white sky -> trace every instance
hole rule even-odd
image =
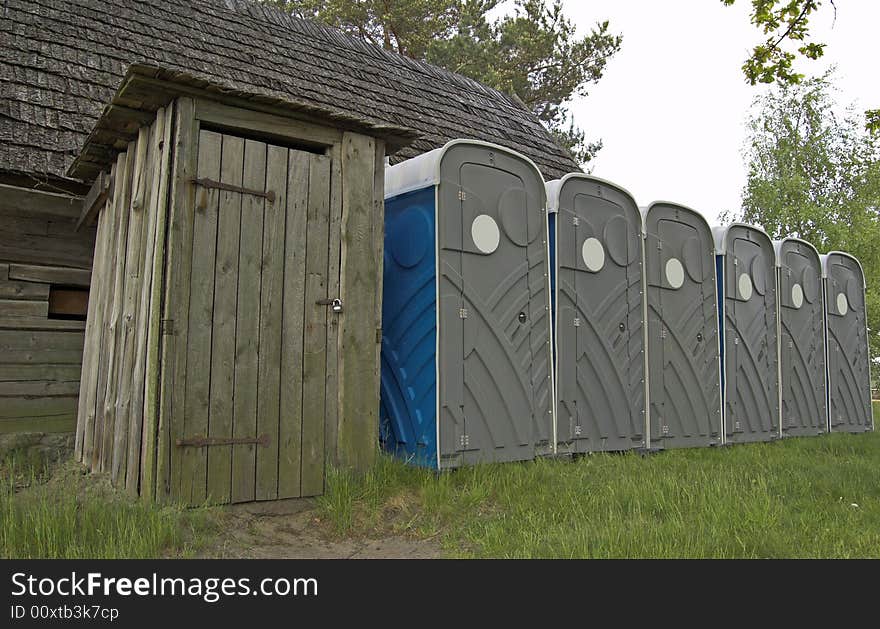
[[[589,139],[601,138],[605,145],[591,165],[593,174],[611,180],[629,190],[641,206],[660,199],[678,202],[698,209],[713,223],[722,209],[738,209],[746,174],[742,152],[745,136],[745,123],[753,98],[766,88],[748,86],[740,69],[750,50],[763,36],[748,20],[749,0],[740,0],[732,7],[726,7],[718,0],[564,0],[565,12],[581,33],[587,33],[597,21],[609,19],[612,32],[623,33],[622,50],[610,60],[604,76],[586,98],[576,100],[571,108],[576,124],[587,131]],[[876,31],[880,18],[880,2],[873,0],[835,0],[838,14],[834,23],[833,8],[827,0],[811,21],[814,41],[826,43],[825,56],[818,62],[796,61],[796,70],[808,76],[821,74],[830,64],[836,64],[840,104],[856,103],[859,109],[880,108],[880,37]]]

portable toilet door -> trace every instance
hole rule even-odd
[[[650,440],[652,448],[719,446],[722,442],[719,344],[714,247],[712,232],[704,217],[695,210],[669,202],[655,202],[645,210],[645,263],[647,294],[648,350],[648,387]]]
[[[718,287],[721,309],[720,326],[722,353],[722,394],[725,444],[775,440],[780,437],[779,406],[779,362],[775,248],[769,236],[760,227],[739,223],[715,229]]]
[[[381,370],[380,437],[386,449],[419,465],[442,469],[483,462],[523,460],[554,452],[548,235],[544,181],[533,162],[509,149],[477,141],[455,140],[442,147],[386,169],[385,244]]]
[[[870,361],[868,347],[865,294],[865,281],[862,267],[856,258],[847,253],[832,251],[823,257],[823,278],[826,308],[827,370],[828,405],[830,430],[836,432],[861,432],[873,430],[873,423],[870,390]]]
[[[782,436],[813,436],[827,432],[825,317],[824,295],[822,287],[822,265],[818,251],[808,241],[790,237],[773,242],[776,248],[779,319],[781,426]]]
[[[556,248],[551,253],[554,296],[556,383],[557,451],[575,454],[602,451],[618,451],[646,447],[644,290],[643,281],[643,239],[642,216],[636,203],[628,192],[609,182],[579,173],[573,173],[547,184],[548,215],[552,231],[550,241]]]

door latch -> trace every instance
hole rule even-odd
[[[335,313],[341,313],[343,310],[343,303],[341,299],[337,298],[316,300],[316,305],[321,305],[330,306],[332,311]]]

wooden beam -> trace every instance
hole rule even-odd
[[[299,141],[319,149],[331,146],[341,141],[342,132],[334,128],[276,115],[236,108],[210,101],[198,99],[196,103],[196,119],[232,130],[243,130],[252,135],[256,133],[288,143],[292,140]]]
[[[363,474],[376,460],[378,438],[378,393],[376,389],[376,311],[377,287],[381,285],[381,240],[374,238],[376,168],[382,168],[382,164],[375,164],[376,146],[373,138],[353,133],[346,133],[343,140],[342,153],[343,194],[342,212],[341,290],[346,309],[340,318],[340,398],[337,455],[341,466]]]
[[[8,279],[13,280],[62,285],[89,287],[91,279],[91,270],[64,267],[20,264],[9,264]]]
[[[40,283],[24,282],[0,279],[0,299],[17,299],[46,300],[49,296],[49,285]]]
[[[19,433],[57,433],[74,432],[76,424],[76,417],[75,410],[55,415],[21,418],[0,418],[0,434]]]
[[[75,219],[80,215],[81,209],[82,197],[47,192],[14,186],[0,184],[0,213],[5,213],[21,215],[42,215],[52,217],[62,217]]]
[[[102,171],[95,180],[83,203],[82,211],[76,223],[74,230],[79,231],[80,227],[84,224],[92,225],[99,209],[103,206],[109,195],[109,191],[112,183],[110,175],[106,171]]]
[[[0,317],[48,317],[48,301],[15,300],[0,299]]]
[[[40,318],[36,317],[0,317],[0,330],[48,330],[71,331],[84,331],[86,326],[85,321]]]

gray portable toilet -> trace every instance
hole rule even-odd
[[[861,265],[856,258],[844,252],[832,251],[822,257],[826,311],[827,375],[829,427],[832,432],[861,432],[873,430],[873,422],[870,389],[870,360],[868,348],[864,274]]]
[[[603,451],[618,451],[646,447],[644,288],[643,283],[643,237],[642,216],[636,203],[628,192],[612,183],[580,173],[573,173],[547,184],[547,196],[554,296],[556,383],[557,451],[572,454]]]
[[[473,140],[455,140],[442,147],[385,169],[385,242],[381,371],[380,439],[385,449],[416,464],[441,469],[483,462],[523,460],[555,452],[554,431],[548,235],[544,181],[536,166],[526,157],[503,147]]]
[[[782,436],[811,436],[827,432],[826,366],[824,291],[822,287],[822,265],[818,251],[807,241],[792,237],[774,241],[776,252],[779,319],[781,426]]]
[[[722,440],[718,312],[713,235],[710,226],[699,212],[675,203],[655,202],[644,211],[648,338],[648,388],[651,448],[719,446]]]
[[[714,229],[717,261],[717,274],[720,310],[720,327],[722,355],[722,395],[725,443],[739,443],[774,440],[780,437],[779,406],[778,313],[777,304],[775,248],[769,236],[760,227],[739,223]]]

